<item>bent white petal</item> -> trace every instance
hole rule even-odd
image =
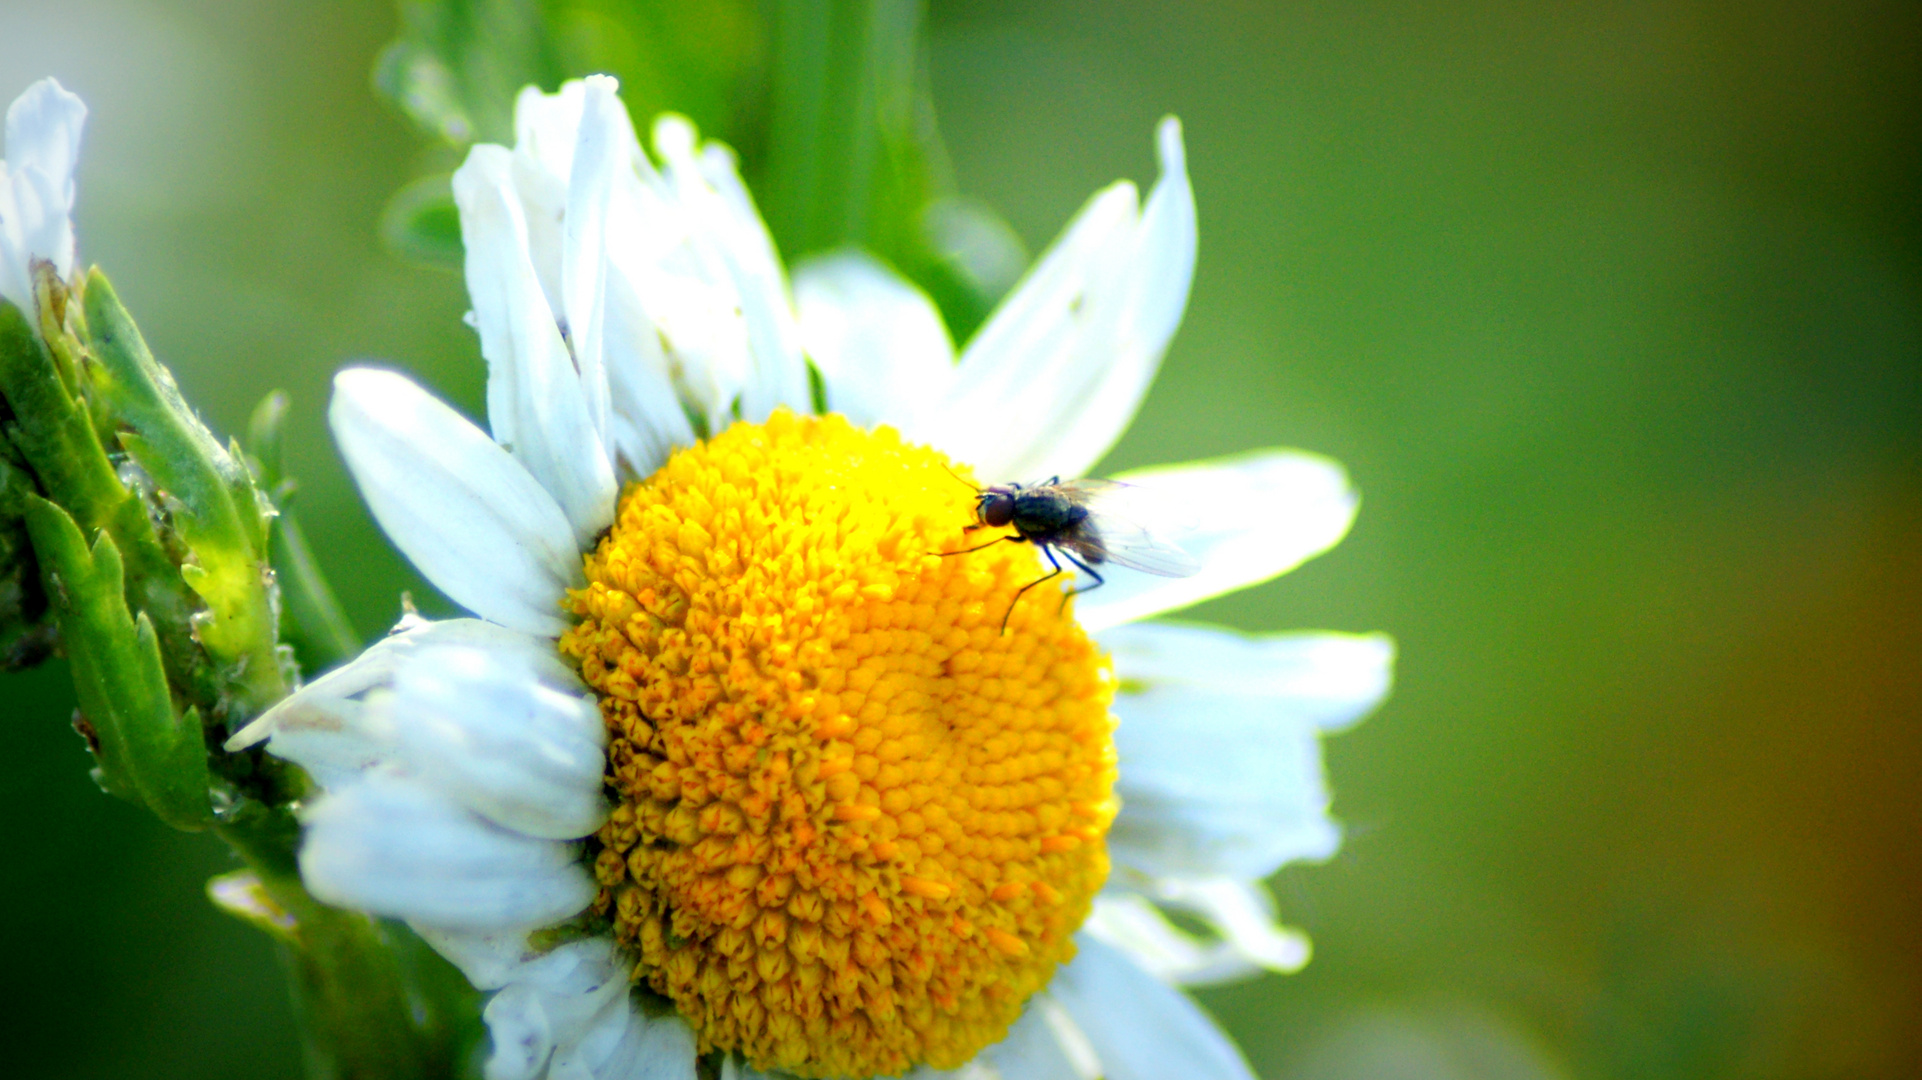
[[[50,77],[36,82],[10,104],[6,114],[4,156],[0,158],[0,300],[11,302],[30,315],[33,310],[31,264],[36,258],[50,261],[61,278],[70,278],[74,271],[75,241],[71,217],[75,201],[74,176],[87,109],[81,100]]]
[[[1225,878],[1177,878],[1149,880],[1123,873],[1097,901],[1084,931],[1128,953],[1133,960],[1156,977],[1180,985],[1206,985],[1234,980],[1266,970],[1288,974],[1300,970],[1311,958],[1312,946],[1305,935],[1277,924],[1273,901],[1261,883]],[[1214,933],[1206,939],[1172,924],[1149,899],[1196,917]],[[1147,894],[1124,891],[1120,883],[1136,884]]]
[[[610,1003],[575,1045],[558,1047],[548,1073],[548,1080],[695,1080],[695,1039],[691,1028],[677,1016],[651,1017],[636,1007],[630,999]]]
[[[1046,993],[1062,1005],[1087,1039],[1101,1063],[1105,1080],[1158,1080],[1177,1076],[1193,1080],[1252,1080],[1254,1075],[1230,1039],[1189,999],[1131,962],[1124,954],[1083,933],[1076,936],[1077,957],[1057,972]]]
[[[1154,877],[1225,875],[1245,879],[1263,878],[1290,860],[1327,858],[1339,844],[1339,832],[1329,816],[1320,745],[1321,731],[1355,721],[1386,695],[1393,649],[1387,638],[1323,634],[1279,635],[1249,638],[1213,628],[1152,624],[1107,631],[1098,639],[1114,652],[1119,689],[1114,704],[1121,769],[1117,790],[1124,806],[1109,835],[1115,862]]]
[[[1039,442],[1048,421],[1072,405],[1058,396],[1068,382],[1063,373],[1081,355],[1086,299],[1097,278],[1114,271],[1128,246],[1137,220],[1138,194],[1132,182],[1120,181],[1096,193],[966,346],[954,381],[928,431],[932,442],[958,459],[972,463],[983,476],[1003,480],[1034,480]]]
[[[1163,905],[1194,915],[1216,931],[1232,951],[1252,963],[1271,971],[1291,973],[1304,967],[1310,958],[1312,948],[1304,935],[1278,926],[1274,900],[1261,882],[1223,877],[1165,879],[1154,884],[1150,894]]]
[[[473,424],[399,374],[357,367],[337,374],[329,421],[349,468],[383,531],[422,573],[453,600],[486,619],[517,630],[552,636],[565,628],[558,608],[566,588],[580,578],[581,570],[573,527],[551,495],[517,462]]]
[[[1140,894],[1113,889],[1097,898],[1083,931],[1128,954],[1135,963],[1159,979],[1177,985],[1208,985],[1243,978],[1261,971],[1261,965],[1241,953],[1226,941],[1205,939],[1172,924],[1161,911]],[[1308,951],[1305,939],[1296,938],[1304,959]]]
[[[390,721],[411,766],[427,783],[495,823],[531,837],[563,841],[586,836],[605,820],[607,808],[600,791],[604,764],[605,727],[596,706],[583,694],[543,685],[530,666],[496,650],[441,646],[423,650],[396,674]]]
[[[808,260],[795,270],[794,288],[802,340],[824,383],[827,411],[840,413],[858,425],[891,424],[912,440],[918,438],[923,418],[955,377],[954,349],[941,316],[927,296],[878,260],[862,252],[849,250]]]
[[[689,1080],[694,1077],[694,1041],[692,1031],[677,1017],[650,1018],[635,1006],[631,995],[630,964],[605,937],[569,943],[518,965],[504,988],[488,1004],[484,1013],[494,1048],[483,1075],[493,1080]]]
[[[1108,574],[1106,584],[1075,601],[1082,625],[1095,631],[1190,606],[1203,600],[1270,580],[1335,545],[1351,526],[1360,501],[1341,466],[1329,459],[1303,452],[1271,449],[1197,462],[1139,470],[1115,478],[1181,499],[1193,522],[1145,522],[1200,561],[1201,572],[1185,578],[1162,578],[1127,572]]]
[[[532,945],[526,930],[484,931],[446,928],[419,922],[410,922],[409,926],[438,953],[459,969],[476,989],[483,991],[498,990],[517,980],[527,965],[545,954]]]
[[[532,1080],[544,1073],[557,1047],[574,1047],[594,1027],[610,1004],[625,1009],[630,984],[628,966],[619,960],[612,942],[603,937],[564,944],[522,966],[513,982],[491,998],[483,1014],[493,1041],[493,1053],[484,1072],[488,1080]]]
[[[317,898],[336,905],[451,929],[531,929],[563,920],[584,908],[594,898],[595,884],[579,861],[577,845],[531,838],[493,824],[418,781],[377,772],[316,802],[303,816],[304,838],[299,860],[303,879]]]
[[[516,184],[513,154],[501,146],[476,145],[453,178],[454,195],[460,207],[467,282],[484,355],[489,365],[488,412],[495,439],[512,453],[553,497],[571,522],[577,543],[584,546],[612,520],[616,490],[611,461],[599,437],[582,376],[577,371],[538,275],[529,239],[529,228]],[[603,377],[596,362],[593,377]]]
[[[1179,124],[1170,117],[1156,132],[1162,173],[1142,213],[1136,214],[1136,189],[1124,181],[1097,194],[964,350],[956,382],[941,406],[941,423],[930,432],[933,443],[975,466],[984,479],[1025,481],[1084,474],[1109,449],[1138,409],[1185,308],[1194,266],[1196,225]]]
[[[224,743],[227,752],[237,752],[274,736],[282,736],[310,728],[325,729],[339,726],[326,714],[344,703],[360,704],[357,699],[370,690],[390,686],[401,664],[423,646],[438,645],[486,647],[511,654],[513,661],[533,668],[540,677],[558,685],[578,685],[570,668],[539,639],[477,619],[426,620],[410,614],[385,637],[368,646],[360,655],[314,680],[276,704]],[[278,756],[290,756],[278,745],[275,751]]]

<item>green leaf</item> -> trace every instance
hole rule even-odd
[[[399,38],[387,47],[376,66],[376,83],[425,133],[458,147],[479,141],[513,144],[512,108],[515,95],[524,85],[535,84],[550,88],[557,83],[560,71],[538,0],[404,0],[400,5],[402,28]]]
[[[416,179],[404,186],[392,196],[383,210],[379,227],[381,237],[391,251],[413,262],[457,270],[462,266],[464,253],[458,209],[453,198],[450,174],[442,173]]]
[[[401,0],[401,33],[384,51],[376,69],[375,83],[429,136],[458,149],[479,141],[513,145],[512,107],[517,93],[530,84],[552,92],[564,80],[602,72],[621,80],[624,100],[642,132],[658,113],[671,110],[689,115],[709,134],[728,139],[750,154],[759,150],[754,126],[744,122],[760,115],[766,37],[759,0]]]
[[[196,636],[216,666],[223,683],[220,707],[222,721],[250,716],[287,693],[287,681],[277,643],[277,601],[265,560],[267,531],[273,511],[242,464],[217,441],[186,404],[168,370],[154,360],[138,330],[103,274],[96,269],[88,275],[84,299],[92,382],[106,409],[122,427],[119,443],[154,482],[156,499],[171,512],[166,518],[189,554],[178,572],[207,607],[195,617]]]
[[[160,818],[179,829],[198,830],[212,823],[206,746],[198,712],[192,708],[176,715],[153,626],[144,611],[136,616],[126,606],[121,555],[111,536],[103,530],[90,548],[74,519],[58,506],[37,496],[28,496],[25,516],[42,568],[45,586],[67,647],[83,717],[92,728],[103,787],[118,794],[134,794]]]
[[[900,252],[916,243],[919,216],[937,184],[935,165],[940,155],[932,124],[920,31],[925,13],[923,0],[778,0],[769,141],[762,205],[781,249],[791,258],[850,244],[862,245],[898,263]]]

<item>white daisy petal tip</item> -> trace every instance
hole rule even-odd
[[[1186,175],[1186,163],[1183,125],[1178,117],[1171,114],[1163,118],[1157,125],[1155,134],[1158,164],[1163,175],[1177,174]]]
[[[1082,476],[1114,445],[1139,409],[1185,311],[1192,281],[1196,248],[1196,217],[1179,122],[1170,117],[1155,132],[1161,175],[1143,203],[1134,184],[1122,180],[1096,193],[966,346],[955,379],[930,430],[931,441],[1000,480],[1030,480],[1051,475]]]
[[[49,261],[62,279],[74,274],[76,247],[72,219],[79,148],[88,112],[84,102],[51,77],[33,83],[9,105],[6,115],[3,155],[0,159],[0,298],[29,313],[33,307],[32,264],[37,258]]]
[[[474,424],[403,375],[381,369],[357,367],[338,372],[328,416],[336,442],[375,519],[389,538],[429,580],[461,606],[501,625],[534,634],[553,635],[564,629],[558,603],[581,573],[575,530],[552,495],[519,463]]]
[[[658,154],[664,159],[670,161],[690,161],[694,157],[698,136],[693,122],[685,116],[675,113],[662,113],[655,120],[651,130],[652,142]]]
[[[1172,611],[1271,580],[1334,547],[1352,528],[1361,502],[1344,467],[1327,456],[1275,447],[1196,462],[1148,468],[1120,474],[1115,479],[1179,502],[1189,522],[1169,522],[1164,538],[1184,549],[1201,563],[1200,572],[1184,578],[1154,578],[1139,574],[1117,575],[1076,602],[1082,624],[1093,632]]]

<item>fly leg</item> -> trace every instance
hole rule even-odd
[[[1024,542],[1026,538],[1017,534],[1015,535],[1005,535],[983,544],[968,548],[950,552],[934,552],[928,553],[940,557],[944,557],[975,552],[1002,542]],[[967,531],[986,526],[970,526],[963,530]]]
[[[1091,591],[1105,585],[1105,578],[1090,565],[1078,558],[1070,552],[1064,550],[1062,554],[1080,570],[1094,579],[1094,584],[1075,588],[1065,593],[1062,599],[1062,603],[1064,610],[1067,599]]]
[[[1030,589],[1062,574],[1064,569],[1056,558],[1053,546],[1044,543],[1037,545],[1053,567],[1052,572],[1027,584],[1018,590],[1004,617],[1001,627],[1001,633],[1005,635],[1008,621],[1023,595]]]

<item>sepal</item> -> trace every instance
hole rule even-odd
[[[40,561],[45,587],[65,642],[83,715],[95,735],[88,741],[97,758],[101,786],[114,794],[134,795],[171,826],[193,831],[213,822],[206,745],[197,709],[175,712],[153,624],[144,612],[135,615],[127,608],[121,555],[111,536],[102,530],[90,547],[73,518],[59,506],[33,495],[26,500],[25,519]]]
[[[128,487],[97,433],[103,424],[78,383],[83,345],[66,330],[81,329],[78,307],[58,280],[43,272],[38,278],[37,310],[43,327],[57,331],[44,342],[18,308],[0,301],[0,391],[11,414],[5,433],[41,495],[62,506],[85,536],[103,530],[112,535],[123,562],[130,606],[154,619],[171,683],[198,700],[213,700],[216,690],[208,663],[193,635],[191,620],[200,603],[179,573],[178,566],[162,542],[146,502]]]
[[[250,716],[285,694],[290,679],[277,643],[278,597],[266,560],[267,535],[274,508],[257,490],[242,463],[215,439],[185,403],[169,371],[156,361],[105,276],[96,269],[89,273],[83,294],[91,386],[119,427],[119,443],[152,481],[167,513],[163,520],[186,550],[179,573],[206,608],[193,616],[194,635],[217,666],[222,718]]]

